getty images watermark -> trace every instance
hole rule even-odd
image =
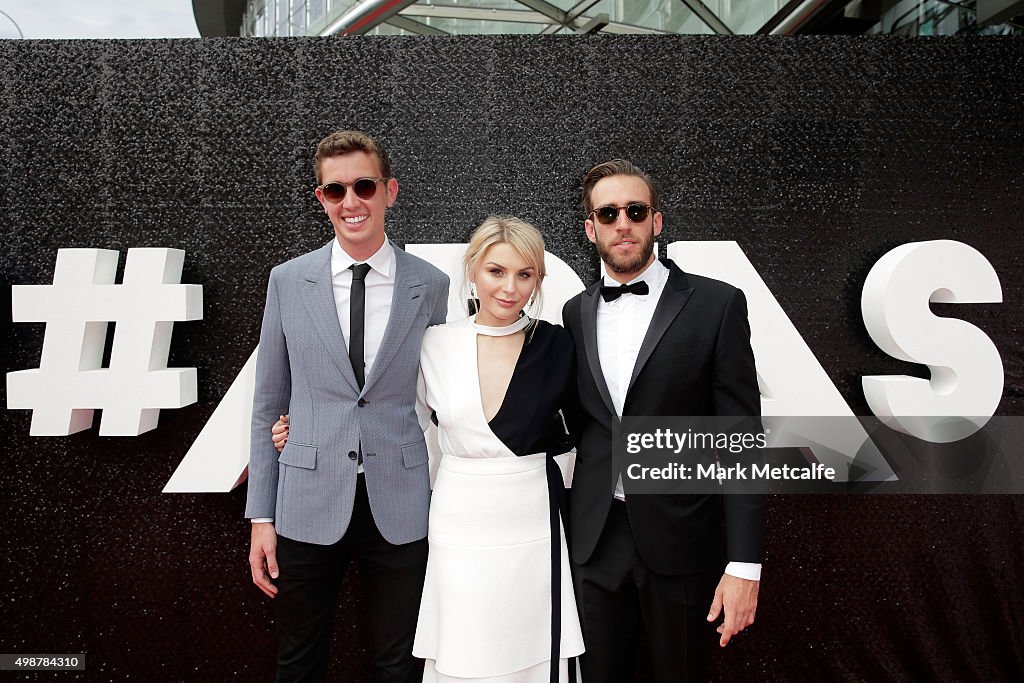
[[[624,418],[613,425],[614,438],[612,482],[621,481],[626,495],[646,494],[877,493],[976,493],[1024,494],[1024,460],[1019,451],[1024,441],[1024,417],[965,418],[961,417],[923,417],[909,418],[950,433],[963,433],[963,421],[974,423],[976,430],[971,436],[947,443],[926,442],[873,417],[680,417],[648,416]],[[908,418],[903,418],[893,426],[905,425]]]

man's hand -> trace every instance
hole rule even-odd
[[[279,572],[276,557],[276,546],[277,536],[273,523],[264,522],[260,523],[252,523],[251,542],[249,561],[253,582],[266,594],[273,599],[279,590],[269,579],[279,577]]]
[[[715,621],[724,608],[724,621],[716,630],[721,634],[720,646],[725,647],[732,637],[754,622],[759,588],[759,581],[748,580],[724,574],[717,587],[707,620],[711,623]]]
[[[282,415],[272,428],[272,438],[274,445],[278,452],[281,452],[287,442],[288,434],[288,415]]]

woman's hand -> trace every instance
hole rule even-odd
[[[288,415],[282,415],[272,428],[272,440],[278,452],[281,452],[287,443],[288,433]]]

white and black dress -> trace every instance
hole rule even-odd
[[[436,414],[441,458],[430,505],[428,563],[413,654],[426,660],[424,682],[544,683],[576,680],[575,659],[584,649],[574,596],[560,508],[565,503],[562,475],[551,455],[567,450],[553,445],[552,425],[574,386],[573,342],[565,330],[542,321],[528,333],[500,409],[489,423],[482,408],[477,359],[477,334],[504,334],[521,329],[526,320],[506,328],[485,328],[469,319],[427,329],[422,346],[420,400]]]

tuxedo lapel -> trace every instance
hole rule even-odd
[[[664,334],[685,306],[693,292],[686,274],[671,262],[666,260],[665,264],[669,269],[669,276],[657,305],[649,327],[643,341],[634,366],[627,391],[627,397],[640,373]]]
[[[395,281],[391,308],[385,332],[369,375],[366,379],[364,391],[369,390],[382,375],[388,366],[395,358],[422,307],[427,288],[415,263],[404,251],[392,244],[395,256]]]
[[[581,317],[582,331],[586,356],[589,367],[600,395],[607,407],[609,412],[613,416],[617,414],[602,370],[598,349],[597,332],[597,310],[600,299],[600,293],[601,279],[586,290],[581,302]]]
[[[332,246],[329,242],[325,247],[319,250],[315,265],[306,273],[302,287],[303,301],[313,326],[319,335],[329,356],[354,391],[359,392],[358,386],[348,354],[340,324],[334,295],[331,268],[331,252]]]

